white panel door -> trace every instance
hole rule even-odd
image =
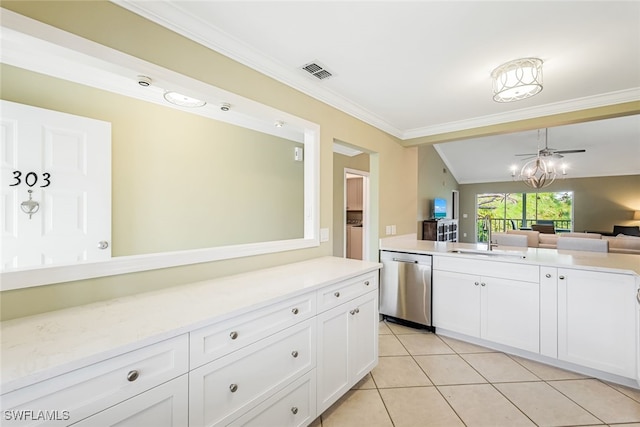
[[[2,184],[2,268],[6,269],[109,259],[111,254],[111,123],[0,100],[0,121]],[[38,204],[32,215],[25,212],[30,196]]]

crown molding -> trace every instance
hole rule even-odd
[[[179,7],[179,2],[142,2],[130,0],[110,0],[115,4],[167,28],[219,53],[320,101],[395,137],[404,141],[417,138],[523,120],[640,100],[640,88],[636,88],[512,111],[408,130],[399,129],[375,114],[327,88],[307,75],[284,66],[257,51],[253,48],[203,20],[197,16],[186,12]]]
[[[640,87],[630,89],[549,104],[497,114],[480,117],[410,130],[403,133],[400,139],[405,140],[434,135],[477,128],[511,122],[589,109],[619,104],[629,102],[640,101]]]

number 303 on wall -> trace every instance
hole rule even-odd
[[[41,177],[35,172],[29,172],[25,174],[21,171],[13,171],[13,183],[8,186],[18,186],[24,183],[26,185],[29,187],[35,187],[40,181],[41,185],[38,187],[43,188],[48,187],[51,183],[51,177],[50,173],[42,173]]]

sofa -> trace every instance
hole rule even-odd
[[[554,234],[540,233],[539,231],[525,230],[507,230],[507,234],[521,234],[527,236],[528,247],[557,249],[557,240],[564,237],[602,239],[607,239],[609,243],[609,253],[615,253],[636,254],[640,255],[640,237],[621,234],[614,236],[604,236],[598,233],[587,233],[569,232]]]

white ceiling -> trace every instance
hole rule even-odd
[[[640,1],[405,1],[161,1],[113,0],[120,5],[310,95],[402,139],[611,104],[640,100]],[[587,153],[566,155],[573,176],[640,174],[640,121],[636,117],[549,129],[549,146],[559,149],[585,148]],[[538,144],[534,132],[443,144],[438,149],[459,183],[509,180],[503,174],[514,161],[514,152],[535,152]],[[497,103],[492,100],[490,72],[505,61],[530,56],[544,60],[544,90],[533,98],[512,103]],[[317,62],[334,74],[331,78],[321,81],[300,69],[309,62]],[[469,173],[475,170],[486,175]]]

